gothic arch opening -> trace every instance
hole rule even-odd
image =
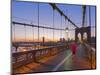
[[[77,35],[79,43],[80,41],[81,43],[82,39],[81,33],[78,33]]]
[[[86,41],[87,41],[87,33],[85,31],[83,34],[83,40]]]

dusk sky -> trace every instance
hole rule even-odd
[[[38,11],[38,3],[32,2],[19,2],[14,0],[12,3],[12,20],[15,21],[25,23],[38,25],[38,13],[37,15]],[[82,25],[82,6],[80,5],[75,5],[61,4],[57,4],[58,7],[67,15],[68,15],[68,16],[77,26],[81,27]],[[51,6],[47,3],[39,3],[39,24],[40,26],[53,27],[53,11]],[[60,28],[65,29],[67,26],[69,29],[73,29],[74,28],[73,25],[66,20],[66,21],[65,23],[65,19],[62,15],[62,26],[61,23],[61,16],[56,10],[55,12],[54,23],[54,27],[56,28]],[[26,35],[27,33],[27,39],[31,41],[33,38],[33,36],[36,41],[38,36],[37,34],[38,34],[37,28],[28,27],[27,25],[27,30]],[[25,36],[24,34],[24,32],[25,34],[24,29],[25,31],[24,26],[21,26],[15,25],[15,28],[16,40],[23,40]],[[41,28],[40,29],[40,39],[44,36],[47,40],[51,40],[53,36],[53,30],[49,30]],[[59,31],[55,30],[54,35],[55,33],[55,40],[59,40],[60,36],[61,37],[67,38],[66,35],[65,31]],[[93,6],[91,6],[91,25],[94,26],[95,26],[95,7]],[[89,24],[89,10],[88,12],[89,7],[87,5],[87,24],[86,26],[90,25]],[[68,37],[75,39],[74,38],[74,34],[73,32],[75,31],[69,31],[69,35]],[[12,24],[13,38],[14,36],[14,27]],[[94,29],[92,29],[92,37],[94,34]],[[34,34],[34,35],[31,34],[35,33]],[[32,31],[33,28],[33,33]]]

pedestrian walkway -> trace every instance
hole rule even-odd
[[[36,62],[31,63],[27,65],[21,67],[15,70],[16,73],[32,73],[36,72],[34,73],[39,72],[46,72],[61,71],[76,70],[80,70],[91,69],[91,63],[88,61],[84,59],[83,58],[84,54],[83,53],[85,52],[81,51],[84,49],[82,45],[79,45],[78,47],[78,51],[76,55],[72,55],[71,50],[67,50],[60,53],[56,55],[52,56],[48,58],[44,57],[46,58],[40,60]]]
[[[79,57],[75,56],[71,56],[68,60],[66,60],[63,64],[58,70],[58,71],[69,70],[82,70],[91,69],[91,63],[87,62],[87,61],[82,59]]]

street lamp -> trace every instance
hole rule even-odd
[[[69,27],[65,28],[65,32],[68,33],[68,28]]]
[[[65,28],[65,32],[67,33],[67,41],[68,39],[68,28],[69,27]]]

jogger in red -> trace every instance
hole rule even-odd
[[[75,56],[77,49],[77,44],[74,42],[73,42],[70,47],[71,47],[72,54],[74,54]]]

